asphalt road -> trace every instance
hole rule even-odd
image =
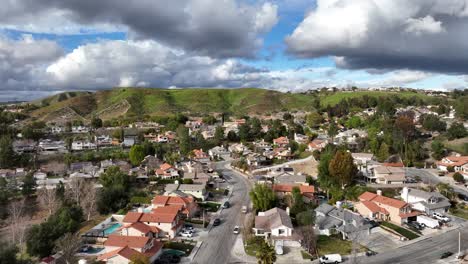
[[[435,184],[435,185],[441,182],[442,182],[441,177],[438,176],[434,173],[429,170],[425,169],[409,168],[407,168],[407,175],[411,177],[419,176],[424,183],[429,184]],[[452,186],[455,192],[463,194],[468,196],[468,191],[463,187],[457,186],[452,184],[451,186]]]
[[[229,182],[230,190],[232,191],[232,195],[229,200],[231,207],[227,209],[223,209],[220,214],[221,224],[215,227],[209,226],[211,229],[208,234],[209,238],[204,241],[197,253],[192,263],[201,264],[211,263],[214,264],[222,264],[238,261],[232,259],[231,252],[237,236],[242,234],[233,234],[233,229],[235,225],[242,226],[244,221],[244,214],[240,212],[243,205],[249,205],[250,201],[248,193],[250,190],[251,186],[246,178],[237,172],[225,167],[228,163],[228,161],[224,161],[217,163],[217,170],[221,172],[225,179]]]
[[[455,254],[451,257],[452,261],[454,257],[458,252],[458,235],[461,230],[461,246],[462,251],[468,249],[468,228],[464,227],[461,227],[433,237],[427,238],[409,245],[401,247],[397,249],[381,253],[371,257],[362,256],[355,259],[348,259],[343,263],[355,263],[390,264],[399,264],[438,263],[441,255],[445,252],[449,251]]]

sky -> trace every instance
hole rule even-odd
[[[179,0],[175,1],[157,0],[3,0],[0,12],[0,101],[30,100],[64,91],[79,90],[94,90],[133,86],[138,87],[176,88],[193,87],[256,87],[276,90],[297,92],[324,87],[388,87],[397,86],[424,89],[448,90],[466,88],[468,80],[468,0],[199,0]]]

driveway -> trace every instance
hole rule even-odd
[[[248,194],[251,188],[251,186],[247,179],[239,173],[229,168],[228,165],[230,161],[217,162],[217,170],[221,173],[231,186],[231,192],[229,200],[231,207],[227,209],[222,209],[218,212],[218,216],[221,220],[221,224],[219,226],[213,227],[211,222],[208,228],[208,232],[200,234],[199,241],[203,241],[192,262],[200,264],[210,263],[217,264],[237,262],[241,261],[231,256],[231,252],[234,246],[237,236],[241,236],[233,233],[233,229],[235,225],[243,226],[245,214],[240,213],[242,206],[250,203],[249,195]]]

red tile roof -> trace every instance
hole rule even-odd
[[[123,220],[124,223],[133,223],[138,222],[141,217],[143,213],[137,212],[128,212],[125,216]]]
[[[131,248],[142,248],[148,243],[150,239],[149,237],[133,236],[125,236],[113,235],[109,235],[108,239],[104,242],[105,247],[106,246],[121,247],[125,247],[127,246]]]
[[[400,162],[396,163],[383,163],[383,166],[392,167],[404,167],[404,164]]]
[[[376,203],[384,204],[392,207],[399,208],[406,207],[407,203],[403,201],[391,198],[379,195],[369,192],[365,192],[359,196],[359,200],[362,202],[363,201],[370,201]]]
[[[161,170],[165,171],[173,167],[171,166],[173,165],[167,164],[169,163],[165,163],[161,165],[160,168]]]
[[[132,223],[132,224],[125,227],[126,228],[133,228],[145,234],[146,234],[150,232],[157,233],[159,232],[159,229],[157,227],[153,227],[145,224],[141,222],[135,222],[137,223]]]
[[[372,213],[376,213],[378,212],[386,214],[389,214],[387,210],[378,206],[378,205],[372,202],[368,201],[362,201],[361,203],[369,209]]]
[[[277,184],[273,185],[273,190],[276,192],[286,192],[291,193],[294,187],[298,187],[300,190],[301,194],[308,193],[314,193],[315,191],[314,186],[295,185],[287,184]]]
[[[161,223],[171,223],[176,219],[177,213],[157,213],[151,212],[153,213],[147,213],[143,214],[140,220],[142,222]],[[163,208],[165,207],[160,207]]]
[[[132,260],[134,257],[139,255],[143,256],[145,255],[133,249],[126,246],[125,247],[114,250],[103,254],[98,257],[98,260],[102,261],[106,261],[107,259],[111,258],[116,255],[119,255],[129,260]]]

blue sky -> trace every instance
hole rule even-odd
[[[17,95],[22,98],[29,91],[36,91],[37,96],[67,90],[93,90],[121,86],[172,87],[257,87],[287,91],[301,91],[328,86],[387,87],[396,86],[441,90],[465,88],[467,83],[468,55],[466,48],[468,34],[464,28],[468,27],[468,0],[406,1],[402,0],[388,1],[366,0],[359,1],[339,0],[318,1],[308,0],[225,0],[187,0],[168,3],[161,0],[126,1],[122,0],[102,0],[97,4],[90,0],[82,0],[78,4],[49,0],[31,3],[25,0],[9,1],[0,13],[0,57],[6,58],[0,69],[0,81],[5,84],[0,90],[0,99]]]

